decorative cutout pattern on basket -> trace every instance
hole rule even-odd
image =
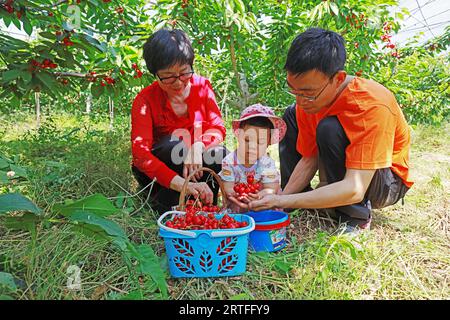
[[[174,246],[174,247],[178,252],[184,256],[189,257],[193,257],[194,253],[193,247],[190,245],[188,241],[178,238],[180,239],[173,239],[172,242]]]
[[[220,243],[216,250],[216,252],[219,256],[223,256],[229,254],[235,247],[237,242],[237,238],[235,237],[228,237],[223,240]]]
[[[206,273],[210,271],[211,271],[213,263],[212,257],[211,256],[207,250],[203,251],[200,257],[200,262],[199,262],[201,270]]]
[[[218,272],[222,274],[225,273],[232,271],[238,262],[238,256],[235,254],[233,254],[228,256],[223,259],[222,260],[218,267]]]
[[[173,258],[176,267],[182,272],[186,274],[195,274],[195,269],[193,265],[191,264],[190,260],[186,259],[182,257],[174,257],[174,260]]]

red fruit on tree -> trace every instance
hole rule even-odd
[[[391,49],[394,49],[396,47],[395,44],[394,44],[390,42],[386,45],[386,46]]]

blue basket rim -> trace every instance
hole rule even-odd
[[[213,238],[229,236],[235,236],[244,235],[248,234],[255,229],[256,223],[252,217],[244,214],[228,214],[229,216],[242,218],[248,222],[248,226],[243,228],[227,229],[198,230],[181,230],[169,228],[162,224],[162,220],[167,216],[174,213],[185,214],[185,212],[181,211],[168,211],[159,218],[157,222],[160,228],[159,231],[159,235],[164,238],[165,237],[177,237],[184,236],[192,238],[196,238],[202,234],[206,234],[210,237]],[[221,214],[216,214],[216,216],[223,216],[225,213]]]
[[[258,225],[265,225],[278,224],[283,222],[286,221],[289,217],[288,213],[282,211],[272,210],[262,210],[264,211],[254,212],[256,211],[251,211],[244,213],[244,214],[249,216],[253,218],[253,215],[257,215],[262,214],[269,212],[274,212],[278,213],[283,214],[283,217],[279,219],[266,221],[260,222],[256,222],[256,220],[255,219],[255,224]]]

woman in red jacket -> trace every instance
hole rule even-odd
[[[148,185],[156,177],[156,182],[150,194],[152,207],[161,214],[178,204],[180,191],[187,177],[202,165],[218,173],[221,169],[221,162],[227,151],[224,147],[219,145],[224,139],[226,130],[210,82],[206,79],[195,74],[193,69],[194,53],[189,39],[183,31],[162,29],[151,35],[144,46],[144,57],[148,69],[156,78],[155,82],[141,91],[134,100],[131,117],[132,128],[131,132],[133,163],[132,170],[142,188]],[[218,190],[217,183],[208,185],[205,181],[207,175],[199,172],[188,185],[187,194],[201,198],[204,203],[214,203]]]

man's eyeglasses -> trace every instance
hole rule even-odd
[[[161,82],[161,83],[166,84],[171,84],[175,83],[178,78],[181,81],[186,81],[192,78],[194,71],[190,71],[190,72],[180,74],[179,76],[174,76],[162,78],[157,74],[156,75]]]
[[[326,84],[320,91],[316,96],[308,96],[298,93],[293,92],[290,88],[287,90],[290,94],[305,100],[312,102],[318,99],[325,89],[331,82],[335,74],[334,75],[330,77],[330,78]]]

